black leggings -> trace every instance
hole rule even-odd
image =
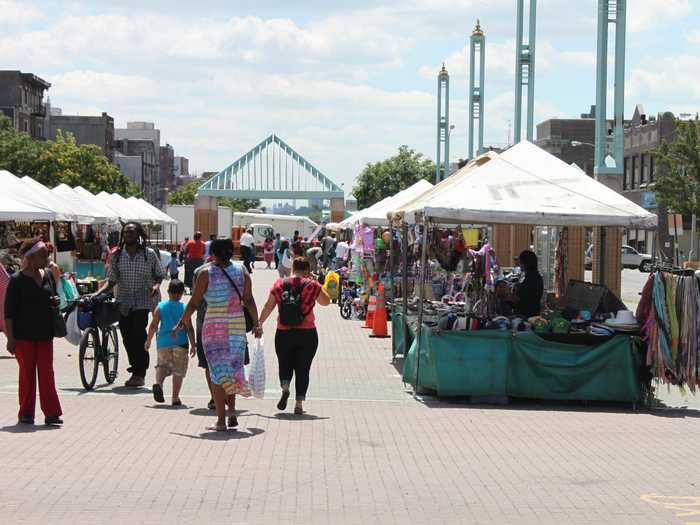
[[[295,380],[296,400],[305,400],[309,382],[309,371],[318,346],[318,332],[314,329],[307,329],[277,330],[275,337],[275,347],[279,365],[279,377],[282,388],[288,388],[294,374]]]

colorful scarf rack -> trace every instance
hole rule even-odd
[[[694,392],[700,383],[700,372],[698,368],[700,361],[700,288],[694,275],[680,275],[656,270],[650,275],[644,287],[636,315],[642,326],[643,337],[647,344],[646,364],[650,367],[655,377],[664,382],[681,386],[686,385]]]

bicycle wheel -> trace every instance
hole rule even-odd
[[[85,390],[90,390],[94,387],[97,377],[99,361],[97,355],[99,352],[99,336],[96,328],[88,328],[82,335],[79,348],[79,364],[81,381]]]
[[[117,330],[115,326],[111,326],[103,331],[104,352],[103,357],[103,366],[104,376],[107,383],[111,384],[116,380],[118,372],[119,344],[117,334]]]
[[[350,302],[346,301],[341,305],[340,310],[341,317],[346,320],[350,319],[350,318],[352,314],[352,305]]]

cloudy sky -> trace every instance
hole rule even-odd
[[[0,0],[0,68],[32,72],[51,82],[50,99],[67,114],[99,114],[106,110],[121,128],[129,120],[153,120],[178,153],[188,157],[195,171],[222,169],[273,131],[348,191],[365,163],[384,159],[404,144],[435,158],[436,73],[444,60],[451,76],[452,161],[466,154],[466,41],[478,17],[487,35],[486,143],[506,144],[513,110],[515,0],[389,0],[382,2],[228,0],[74,1]],[[642,102],[650,115],[660,111],[695,112],[700,108],[700,2],[689,0],[632,0],[628,1],[627,112]],[[595,0],[538,0],[536,122],[552,117],[577,116],[595,102]]]

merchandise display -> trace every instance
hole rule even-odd
[[[636,315],[642,326],[643,337],[647,345],[646,364],[650,367],[655,378],[663,382],[686,387],[695,392],[698,386],[700,375],[698,368],[700,360],[700,347],[698,340],[700,333],[700,299],[698,283],[693,271],[666,271],[658,270],[651,273],[644,287]]]

